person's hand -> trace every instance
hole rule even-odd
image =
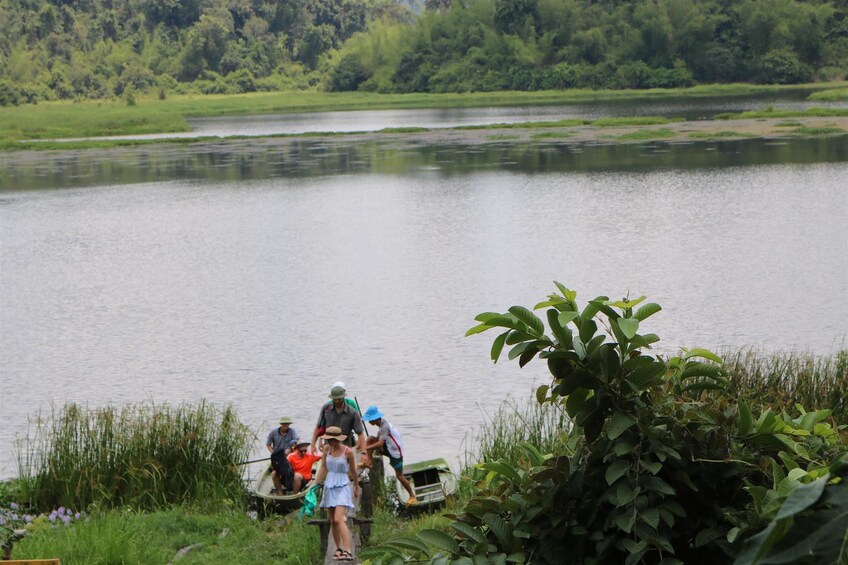
[[[359,498],[360,494],[360,488],[359,484],[355,484],[354,487],[354,498],[357,499]]]

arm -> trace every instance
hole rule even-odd
[[[366,437],[364,433],[364,431],[363,431],[358,434],[358,444],[357,448],[360,452],[364,452],[366,449],[367,444],[366,441]]]
[[[359,476],[357,472],[357,467],[355,457],[353,450],[348,449],[346,455],[349,465],[349,477],[351,481],[354,484],[353,497],[358,499],[360,491]]]
[[[268,451],[268,452],[273,454],[273,445],[271,444],[267,444],[266,447]]]
[[[311,442],[310,449],[310,453],[316,454],[318,453],[317,448],[317,443],[319,432],[318,434],[319,430],[317,426],[316,426],[313,432]]]

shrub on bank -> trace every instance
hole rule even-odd
[[[486,477],[476,483],[477,492],[446,531],[427,529],[366,552],[377,563],[437,559],[447,562],[477,561],[562,564],[603,563],[708,564],[735,560],[737,564],[806,562],[831,563],[848,559],[848,481],[848,439],[827,410],[806,411],[803,407],[777,412],[756,402],[735,402],[724,394],[729,378],[718,355],[703,349],[685,350],[670,359],[645,353],[659,337],[641,332],[644,321],[662,308],[641,298],[616,300],[598,297],[579,309],[575,292],[558,283],[558,290],[534,309],[546,309],[547,325],[529,309],[516,305],[504,313],[484,312],[468,335],[498,328],[490,355],[495,362],[509,346],[508,357],[523,366],[538,357],[547,361],[552,381],[536,390],[537,402],[564,408],[575,427],[563,430],[563,443],[552,453],[544,453],[530,443],[521,443],[522,457],[481,462]]]

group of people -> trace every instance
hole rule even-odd
[[[354,500],[360,497],[360,488],[358,467],[371,468],[374,456],[387,456],[398,480],[409,494],[407,505],[416,504],[413,488],[403,474],[403,446],[400,434],[377,407],[372,405],[361,416],[356,401],[348,397],[344,383],[336,382],[331,389],[328,401],[322,406],[310,441],[302,441],[292,426],[291,417],[280,417],[279,426],[269,433],[266,446],[271,455],[272,476],[276,494],[297,493],[311,481],[314,462],[321,461],[316,482],[323,485],[323,495],[319,506],[327,509],[333,538],[337,548],[333,557],[337,560],[352,560],[350,531],[347,526],[346,509],[355,507]],[[366,437],[363,420],[378,428],[375,436]],[[360,455],[358,465],[356,454]]]

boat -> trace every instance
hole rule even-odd
[[[298,509],[302,506],[304,498],[308,490],[314,483],[314,473],[313,478],[300,492],[292,494],[276,495],[270,466],[264,468],[256,481],[255,481],[251,490],[251,494],[255,508],[260,517],[270,513],[288,513]]]
[[[406,506],[407,510],[413,512],[432,509],[443,506],[446,502],[457,491],[457,478],[451,471],[447,461],[442,458],[430,460],[404,465],[403,473],[412,486],[416,499],[414,504]],[[399,500],[403,503],[409,496],[405,488],[395,478],[394,483]]]

